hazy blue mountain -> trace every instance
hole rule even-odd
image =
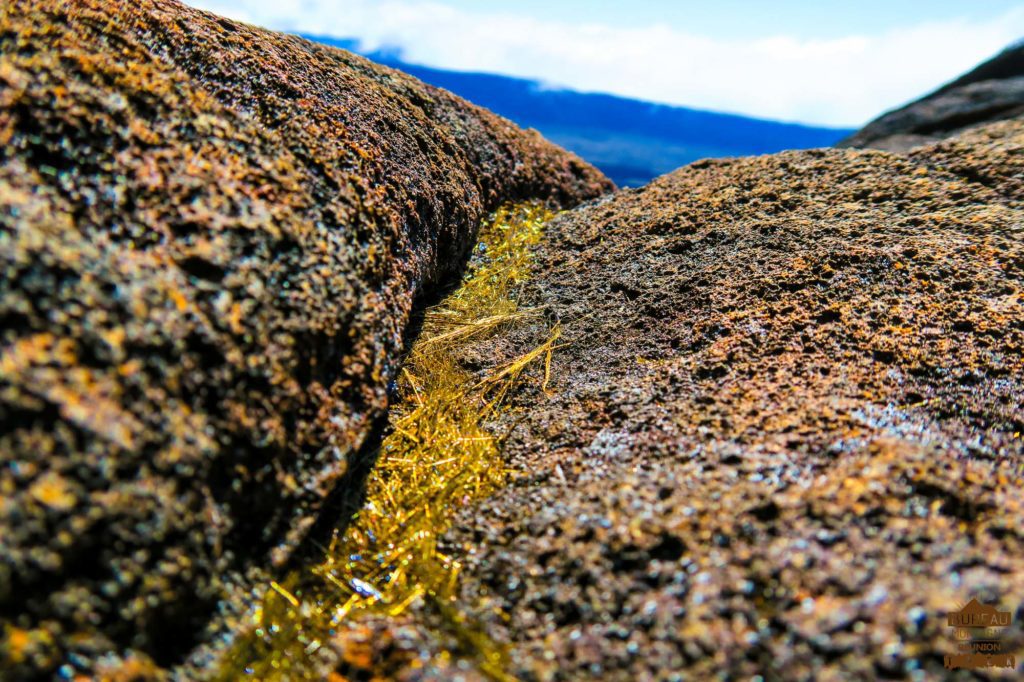
[[[641,186],[657,176],[701,158],[761,154],[790,149],[831,146],[853,130],[815,127],[652,103],[603,94],[590,94],[547,87],[535,81],[489,74],[457,72],[407,64],[396,51],[364,53],[374,61],[397,68],[426,82],[445,89],[508,118],[522,126],[536,128],[547,138],[575,152],[601,169],[620,186]],[[306,36],[312,40],[358,52],[359,44],[356,40]]]

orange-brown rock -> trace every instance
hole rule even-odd
[[[483,216],[503,202],[531,198],[568,206],[612,188],[599,172],[540,138],[434,87],[345,52],[229,21],[170,1],[12,0],[0,7],[0,269],[0,617],[4,621],[3,670],[14,676],[88,671],[100,653],[127,658],[126,670],[174,662],[189,648],[232,576],[286,559],[333,494],[383,409],[413,299],[457,270]]]
[[[524,301],[547,310],[548,324],[508,339],[508,358],[530,349],[560,319],[564,346],[555,356],[546,393],[539,380],[522,384],[514,411],[494,425],[523,474],[517,483],[463,516],[447,547],[464,557],[463,595],[495,639],[512,642],[512,674],[529,679],[934,679],[948,674],[943,656],[957,654],[958,640],[945,615],[974,600],[1024,617],[1024,475],[1024,122],[1012,120],[902,156],[876,151],[820,150],[695,163],[650,184],[575,208],[551,223]],[[1001,630],[1003,651],[1023,657],[1020,625]]]

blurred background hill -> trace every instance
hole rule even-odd
[[[576,153],[598,167],[621,187],[641,186],[658,176],[701,158],[760,154],[792,149],[828,146],[853,133],[853,129],[810,126],[648,102],[610,95],[585,93],[548,87],[536,81],[491,74],[457,72],[411,64],[403,60],[400,52],[384,50],[363,53],[373,60],[399,69],[435,86],[441,87],[510,119],[522,126],[535,128],[552,141]],[[359,40],[307,35],[310,40],[359,52]]]
[[[956,0],[867,0],[844,4],[786,0],[764,3],[730,0],[708,3],[697,0],[559,0],[343,0],[189,0],[192,4],[235,19],[299,35],[356,52],[441,87],[541,133],[598,166],[621,186],[637,186],[699,158],[755,155],[785,150],[846,144],[906,148],[974,120],[982,121],[1015,108],[1024,87],[1006,76],[1018,70],[1017,62],[1004,56],[968,76],[974,83],[956,80],[1024,36],[1024,4],[1019,0],[988,0],[981,4]],[[883,112],[899,112],[944,86],[948,91],[855,137],[855,133]]]

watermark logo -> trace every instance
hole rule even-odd
[[[959,610],[947,612],[947,625],[953,629],[953,635],[957,642],[958,653],[944,656],[944,664],[946,669],[1016,668],[1016,657],[1012,654],[1004,651],[1001,639],[1004,629],[1012,623],[1012,614],[1008,611],[1000,611],[994,606],[981,603],[973,599]]]

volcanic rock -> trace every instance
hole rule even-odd
[[[836,145],[840,147],[871,148],[902,152],[917,146],[937,141],[975,126],[1013,118],[1024,114],[1024,42],[1011,47],[967,73],[930,94],[909,104],[886,113]]]
[[[0,451],[0,616],[4,624],[3,666],[14,677],[115,667],[172,663],[186,652],[234,575],[286,560],[330,498],[382,412],[414,298],[457,271],[483,217],[503,202],[533,198],[565,207],[613,188],[598,171],[539,137],[447,93],[343,51],[222,19],[167,0],[134,2],[13,0],[0,9]]]
[[[499,361],[524,354],[560,322],[562,333],[545,392],[540,380],[521,384],[512,410],[492,425],[521,474],[516,484],[463,515],[447,546],[465,556],[462,595],[494,639],[512,642],[512,674],[525,679],[821,679],[936,678],[945,675],[943,655],[958,652],[945,615],[973,599],[1019,616],[1024,593],[1024,468],[1024,191],[1024,123],[1011,120],[904,156],[877,151],[816,150],[694,163],[639,190],[625,190],[565,213],[550,224],[523,301],[546,310],[547,323],[512,335]],[[1019,652],[1024,640],[1019,625],[1000,634],[1006,652]]]

